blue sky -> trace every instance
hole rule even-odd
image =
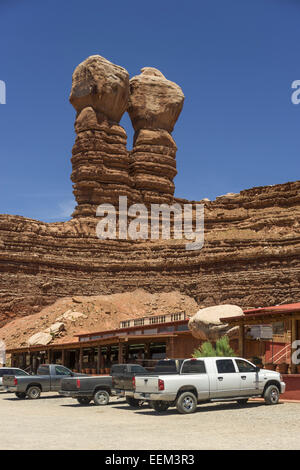
[[[300,107],[291,103],[291,83],[300,79],[300,0],[189,0],[182,2],[152,0],[148,2],[140,0],[105,2],[94,0],[78,1],[0,0],[0,79],[6,82],[8,103],[0,106],[0,150],[1,162],[0,185],[0,213],[16,214],[47,221],[66,220],[73,206],[70,157],[75,135],[73,127],[75,112],[68,100],[73,69],[89,55],[98,54],[126,68],[131,76],[136,75],[144,65],[156,67],[181,86],[186,97],[184,107],[173,134],[178,147],[177,159],[176,196],[196,200],[206,197],[213,199],[219,195],[256,186],[275,184],[299,179]],[[128,134],[128,148],[132,145],[132,131],[129,118],[125,115],[121,122]]]

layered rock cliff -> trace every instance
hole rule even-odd
[[[146,69],[139,78],[133,79],[131,91],[127,71],[101,58],[93,56],[75,69],[70,99],[77,112],[75,128],[77,135],[72,157],[74,190],[77,203],[73,219],[68,222],[49,224],[17,216],[0,215],[0,326],[16,317],[31,314],[63,297],[106,294],[125,292],[141,287],[152,293],[178,290],[193,297],[200,307],[226,303],[249,307],[263,306],[299,300],[300,262],[300,181],[278,185],[255,188],[220,197],[213,201],[201,201],[205,206],[205,244],[202,250],[186,251],[184,240],[133,241],[129,240],[98,240],[96,233],[97,219],[95,215],[97,205],[106,202],[115,203],[120,195],[127,195],[129,202],[176,202],[183,204],[188,201],[173,198],[173,178],[176,171],[175,160],[176,147],[170,134],[182,107],[183,94],[155,70]],[[136,133],[133,150],[130,154],[126,148],[126,135],[118,121],[128,108]],[[163,83],[161,97],[157,102],[159,112],[151,114],[147,99],[143,109],[138,94],[148,94],[148,80],[156,82],[151,90],[154,105],[158,82]]]

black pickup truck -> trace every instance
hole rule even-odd
[[[124,397],[129,405],[133,407],[137,407],[141,404],[139,400],[134,399],[134,377],[138,375],[143,375],[172,374],[177,374],[180,370],[181,365],[184,359],[164,359],[158,361],[154,368],[154,370],[150,372],[139,364],[122,364],[114,365],[111,370],[112,380],[112,395],[119,397],[119,398]]]
[[[94,405],[107,405],[110,399],[112,384],[112,376],[87,376],[85,377],[65,378],[61,383],[59,394],[68,397],[76,398],[78,402],[82,405],[88,405],[93,399]]]

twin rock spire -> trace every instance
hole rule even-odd
[[[128,196],[128,204],[143,203],[148,206],[152,203],[172,203],[175,189],[173,179],[177,173],[175,156],[177,148],[171,133],[182,109],[184,98],[181,88],[173,82],[167,80],[161,72],[154,68],[146,67],[141,70],[141,74],[129,80],[129,73],[123,68],[113,64],[101,56],[95,55],[88,58],[74,70],[70,100],[77,112],[75,124],[76,138],[72,153],[72,179],[77,206],[74,212],[73,217],[94,217],[98,204],[109,203],[118,206],[119,196]],[[129,152],[126,147],[127,137],[125,130],[118,123],[125,112],[128,111],[135,132],[133,150]]]

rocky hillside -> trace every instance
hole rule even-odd
[[[118,328],[120,321],[147,316],[180,312],[185,311],[188,316],[194,315],[198,309],[197,303],[191,298],[176,291],[158,294],[151,294],[141,289],[137,289],[130,293],[93,296],[88,297],[84,296],[69,297],[63,298],[44,308],[38,313],[13,320],[0,329],[0,338],[5,341],[7,348],[21,347],[33,344],[37,334],[43,333],[42,339],[47,340],[45,344],[75,341],[74,335],[81,332],[92,332]]]

